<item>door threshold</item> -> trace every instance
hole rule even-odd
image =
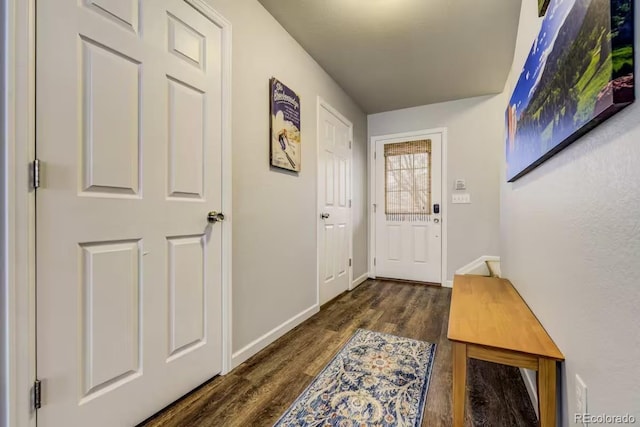
[[[389,281],[402,283],[419,285],[437,287],[442,287],[441,283],[429,282],[419,281],[404,279],[390,278],[377,276],[375,280],[385,281]]]

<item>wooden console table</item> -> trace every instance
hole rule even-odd
[[[457,275],[454,279],[454,283],[448,329],[448,338],[453,344],[453,393],[454,427],[464,426],[467,367],[467,358],[473,358],[537,371],[539,418],[541,427],[556,427],[556,364],[565,358],[527,305],[509,281],[505,279],[470,275]]]

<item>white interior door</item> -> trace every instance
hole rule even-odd
[[[221,230],[225,223],[208,224],[207,211],[220,209],[222,182],[221,167],[221,28],[181,0],[58,0],[37,2],[37,154],[44,164],[44,185],[37,193],[37,372],[43,383],[43,407],[38,413],[39,426],[130,426],[138,423],[221,371]]]
[[[351,226],[351,146],[351,126],[322,105],[319,105],[319,169],[319,281],[320,305],[334,298],[349,288],[351,272],[350,264]]]
[[[376,232],[375,253],[375,275],[379,277],[436,283],[441,283],[442,241],[442,198],[442,136],[439,132],[417,138],[383,139],[377,141],[375,149],[375,228]],[[411,153],[403,149],[401,145],[420,140],[426,143],[422,145],[430,148],[418,148],[416,152]]]

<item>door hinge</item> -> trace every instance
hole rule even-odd
[[[352,264],[352,260],[353,259],[349,258],[349,265],[351,268]]]
[[[37,379],[34,381],[33,388],[33,406],[34,410],[40,409],[42,405],[41,396],[41,381]]]
[[[377,157],[377,152],[374,151],[374,161]]]
[[[349,203],[349,208],[353,207],[352,206],[352,201],[350,198]]]
[[[377,209],[377,204],[373,204],[374,213],[376,213]]]
[[[374,257],[373,261],[373,265],[376,266],[376,258]]]
[[[41,184],[40,175],[41,163],[39,159],[35,159],[32,163],[31,165],[32,173],[32,185],[33,189],[39,189]]]
[[[350,139],[349,144],[349,149],[352,149],[352,142]]]

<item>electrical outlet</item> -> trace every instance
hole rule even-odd
[[[583,380],[576,373],[575,382],[576,404],[576,414],[587,414],[587,387]],[[583,421],[583,426],[589,425]]]
[[[469,193],[456,193],[452,194],[452,203],[455,204],[470,204],[471,202],[471,198]]]

